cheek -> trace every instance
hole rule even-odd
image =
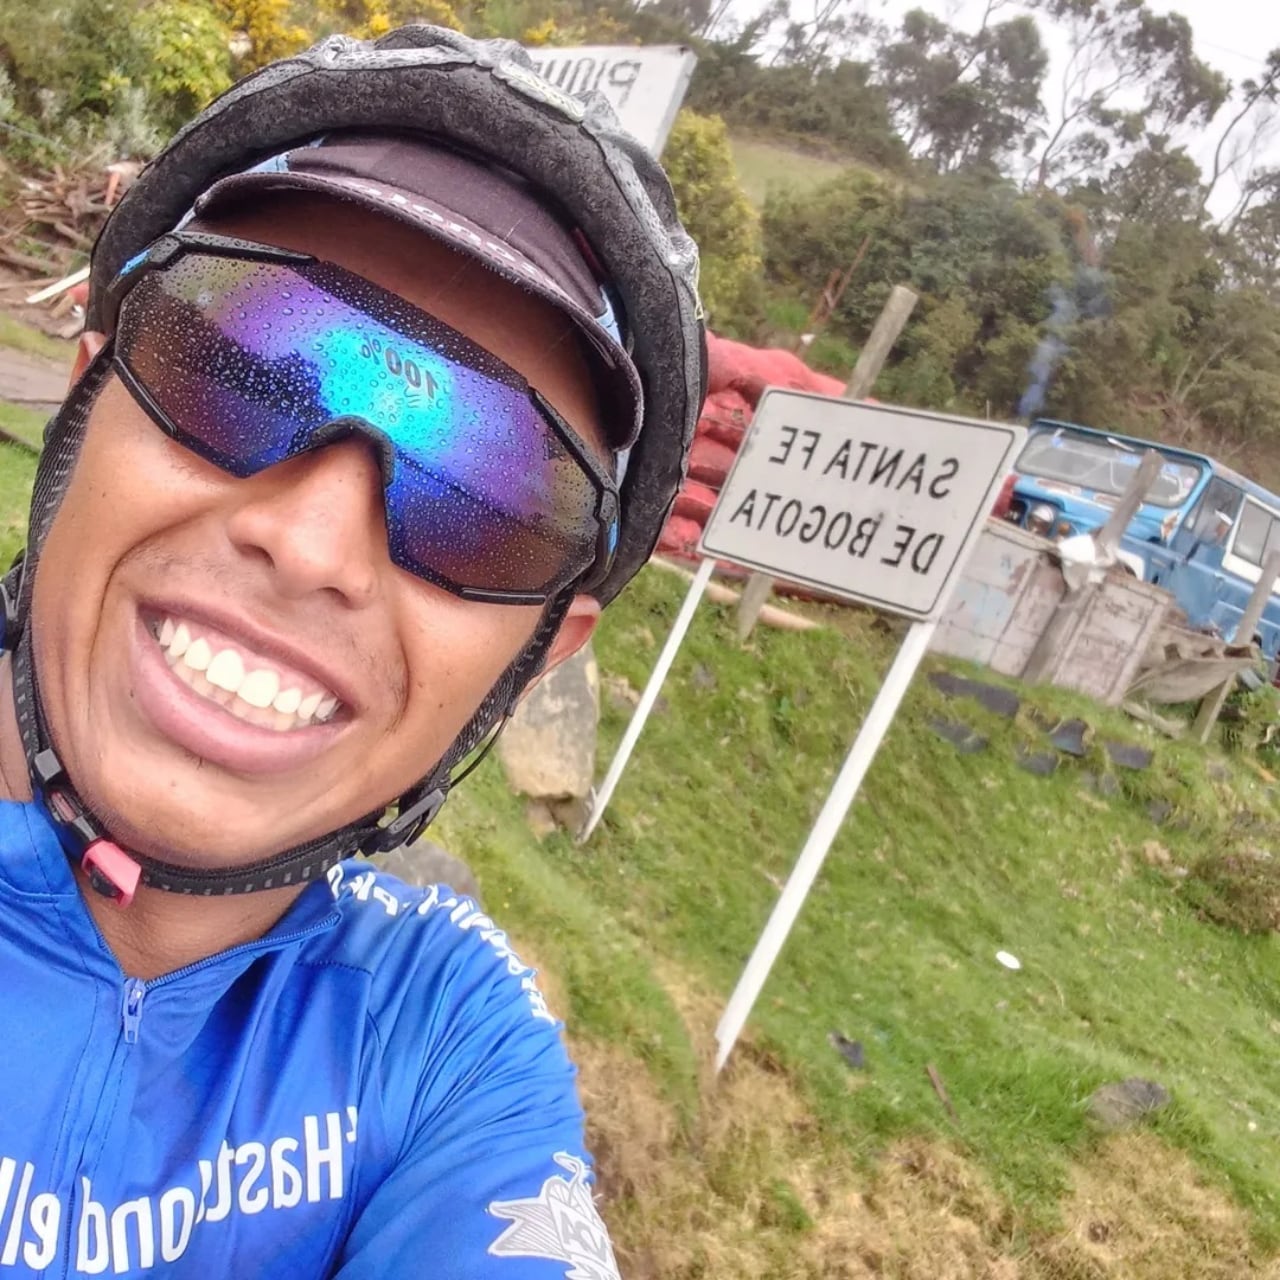
[[[93,409],[68,487],[41,555],[70,562],[90,574],[109,572],[113,558],[155,533],[190,517],[216,489],[219,475],[157,429],[113,377],[106,385]]]
[[[425,717],[451,725],[451,737],[463,727],[535,633],[541,613],[537,607],[485,605],[461,600],[432,588],[424,588],[414,580],[411,606],[404,611],[401,632],[409,681],[407,718],[415,721]]]

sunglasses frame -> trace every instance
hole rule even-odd
[[[226,471],[225,465],[205,454],[200,441],[171,421],[127,363],[114,341],[121,310],[129,294],[146,271],[163,269],[189,253],[297,267],[320,264],[369,288],[387,290],[342,267],[309,254],[247,240],[210,233],[178,230],[166,234],[124,265],[103,293],[102,324],[112,343],[111,366],[137,403],[167,436]],[[617,540],[620,500],[615,480],[567,422],[523,376],[511,371],[526,388],[530,402],[589,480],[596,495],[596,549],[591,562],[580,571],[537,591],[465,587],[431,570],[393,560],[407,572],[464,599],[493,604],[544,604],[567,590],[588,591],[608,576]],[[351,435],[364,435],[378,448],[385,489],[390,486],[396,446],[376,424],[358,416],[335,418],[309,435],[307,452]],[[436,324],[443,323],[416,307]],[[396,294],[400,306],[411,305]]]

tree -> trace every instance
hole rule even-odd
[[[1240,85],[1238,106],[1219,138],[1204,188],[1202,204],[1206,204],[1222,178],[1245,165],[1248,169],[1241,181],[1242,193],[1252,195],[1253,164],[1261,139],[1280,93],[1280,49],[1274,49],[1267,57],[1262,75],[1255,79],[1247,79]],[[1238,130],[1251,121],[1253,126],[1245,139],[1241,140]],[[1249,203],[1247,199],[1236,207],[1236,216],[1243,212]]]
[[[1148,134],[1171,135],[1179,126],[1210,122],[1227,97],[1228,81],[1195,56],[1190,25],[1180,14],[1156,14],[1141,0],[1032,0],[1034,6],[1065,27],[1070,49],[1051,113],[1057,122],[1040,147],[1033,181],[1041,190],[1053,182],[1071,186],[1139,146]]]
[[[1104,177],[1092,179],[1072,194],[1072,198],[1089,210],[1095,233],[1111,237],[1121,225],[1136,223],[1163,225],[1188,222],[1198,225],[1204,220],[1204,182],[1200,168],[1184,147],[1172,145],[1168,136],[1148,136],[1143,147],[1111,167]]]
[[[967,33],[922,10],[912,10],[903,18],[898,39],[881,47],[875,60],[895,121],[912,153],[929,160],[938,171],[950,171],[968,165],[995,169],[1007,153],[1021,148],[1034,120],[1042,114],[1040,91],[1048,61],[1034,19],[1025,15],[992,26],[991,19],[1004,0],[988,0],[977,32]]]

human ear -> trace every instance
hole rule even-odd
[[[78,382],[90,363],[103,347],[107,340],[106,335],[95,331],[84,331],[80,337],[75,358],[69,376],[68,391]]]

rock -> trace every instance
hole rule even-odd
[[[1108,756],[1113,763],[1133,770],[1145,770],[1153,763],[1154,753],[1150,749],[1135,745],[1109,741],[1104,744]]]
[[[1080,719],[1068,719],[1057,725],[1049,734],[1050,741],[1057,750],[1077,758],[1083,758],[1087,752],[1086,739],[1089,732],[1089,727],[1086,722]]]
[[[1115,1130],[1134,1126],[1149,1115],[1167,1106],[1172,1100],[1169,1092],[1158,1083],[1140,1078],[1132,1078],[1103,1085],[1091,1095],[1087,1106],[1090,1116],[1106,1130]]]
[[[590,812],[590,801],[586,798],[571,797],[557,800],[541,799],[530,799],[525,808],[525,817],[533,836],[541,841],[561,830],[577,837],[585,825]]]
[[[374,865],[397,876],[407,883],[422,886],[437,884],[445,885],[459,894],[480,901],[479,885],[466,863],[430,840],[420,839],[410,846],[402,847],[374,859]]]
[[[975,754],[987,748],[988,740],[980,735],[969,725],[940,718],[934,718],[929,721],[929,727],[940,737],[951,743],[962,754]]]
[[[555,833],[559,825],[549,802],[539,799],[531,799],[527,804],[525,810],[525,818],[535,838],[540,841]]]
[[[864,1069],[866,1064],[863,1044],[859,1041],[850,1039],[841,1033],[833,1030],[828,1036],[828,1041],[841,1055],[852,1069],[859,1070]]]
[[[537,798],[556,799],[587,796],[593,783],[599,706],[599,673],[590,645],[549,673],[525,695],[498,742],[497,751],[512,790]]]
[[[547,801],[547,808],[558,827],[574,835],[580,832],[585,825],[590,811],[590,805],[587,797],[569,797],[564,799]]]
[[[929,679],[941,691],[950,696],[963,696],[975,699],[987,709],[1006,718],[1013,718],[1017,713],[1021,704],[1020,697],[1010,689],[967,678],[944,670],[930,672]]]
[[[1016,760],[1019,767],[1035,776],[1050,776],[1056,771],[1059,762],[1056,754],[1052,752],[1036,752],[1020,746],[1016,749]]]

